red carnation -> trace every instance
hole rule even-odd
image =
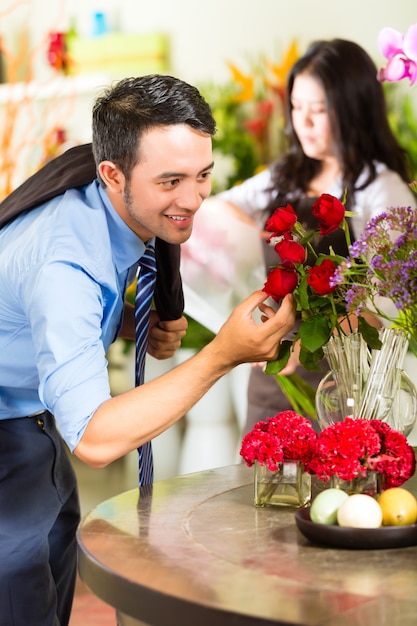
[[[317,474],[319,480],[327,480],[333,476],[337,476],[343,480],[350,480],[367,474],[368,470],[377,471],[383,475],[385,488],[400,486],[414,474],[416,465],[414,451],[407,441],[405,436],[391,428],[388,424],[378,420],[373,420],[347,418],[342,422],[337,422],[326,428],[318,435],[313,453],[307,471]]]
[[[246,463],[250,468],[256,460],[261,465],[266,465],[270,471],[277,471],[280,464],[285,460],[298,460],[307,467],[312,454],[317,436],[311,423],[308,419],[289,409],[255,424],[252,430],[243,437],[240,453]]]

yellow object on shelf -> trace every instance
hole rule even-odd
[[[79,74],[94,73],[102,71],[115,75],[134,76],[152,73],[163,73],[169,70],[169,37],[161,33],[135,34],[121,33],[109,33],[98,37],[86,39],[71,37],[67,38],[68,70],[69,74]]]

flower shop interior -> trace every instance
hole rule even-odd
[[[213,142],[215,166],[212,179],[213,191],[222,191],[254,174],[279,156],[284,140],[284,87],[288,69],[313,39],[350,38],[366,49],[379,67],[384,60],[377,46],[377,34],[388,25],[402,32],[417,21],[416,0],[398,0],[397,4],[373,0],[339,3],[329,0],[295,0],[289,4],[276,0],[214,0],[207,6],[196,4],[195,0],[158,0],[150,4],[125,0],[19,0],[2,0],[0,15],[0,201],[43,164],[72,146],[91,141],[91,105],[104,87],[125,76],[156,73],[171,74],[197,86],[212,106],[219,131]],[[204,210],[196,220],[192,237],[183,247],[181,272],[184,280],[185,312],[189,317],[189,332],[176,356],[163,362],[148,357],[145,378],[150,381],[190,356],[215,334],[237,303],[263,285],[263,261],[257,229],[242,223],[236,229],[214,205],[209,217]],[[240,450],[246,412],[250,365],[241,365],[217,382],[183,419],[153,441],[156,481],[241,463]],[[83,515],[108,498],[137,487],[137,456],[136,451],[100,470],[90,469],[72,457],[77,474]],[[387,85],[391,122],[407,150],[413,155],[417,180],[417,89],[401,84]],[[118,339],[108,352],[109,376],[113,396],[134,386],[134,345]],[[104,612],[103,605],[93,603],[71,619],[71,626],[114,623],[113,616]],[[417,386],[417,358],[408,352],[403,368]],[[261,113],[260,102],[269,101],[272,107],[267,122],[257,127]],[[410,444],[417,447],[417,425],[408,436]]]

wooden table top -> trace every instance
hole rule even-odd
[[[417,546],[396,549],[364,550],[337,549],[313,544],[301,534],[296,525],[293,509],[255,508],[253,504],[253,471],[242,464],[183,476],[155,483],[152,494],[139,496],[139,490],[128,491],[101,503],[84,518],[78,530],[79,568],[81,578],[94,593],[121,613],[155,626],[236,626],[290,624],[309,626],[414,626],[417,622]],[[417,494],[416,476],[404,486]]]

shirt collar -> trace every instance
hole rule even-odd
[[[122,219],[113,206],[105,190],[96,182],[98,188],[98,192],[105,208],[108,225],[113,257],[118,271],[120,273],[127,270],[136,264],[145,251],[146,246],[141,240]]]

